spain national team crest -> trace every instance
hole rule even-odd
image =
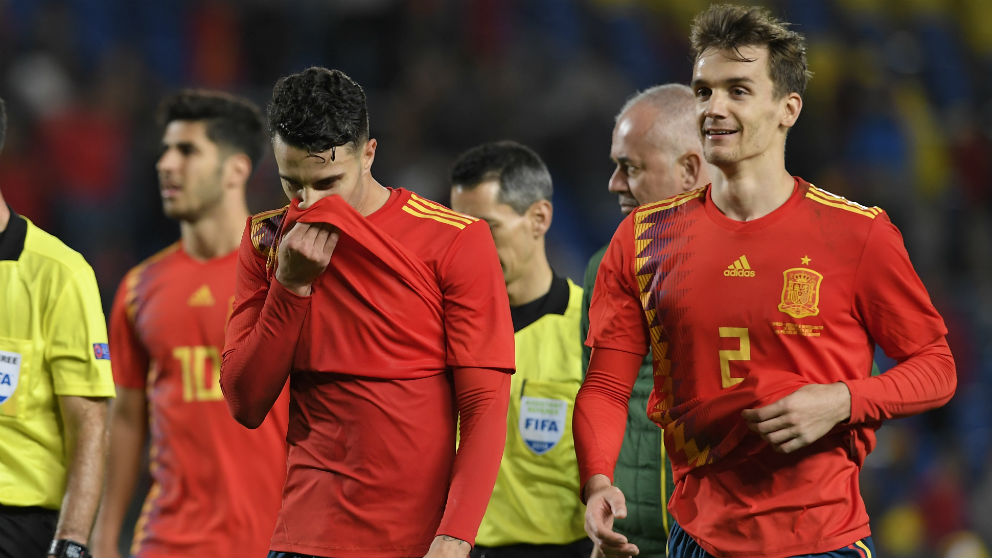
[[[556,446],[561,439],[566,426],[567,411],[568,403],[564,400],[523,396],[521,398],[518,428],[522,438],[530,450],[539,455],[546,453]]]
[[[784,282],[780,303],[777,309],[795,318],[801,318],[818,315],[819,290],[823,277],[819,272],[806,268],[791,268],[783,272]]]

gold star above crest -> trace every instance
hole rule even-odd
[[[808,265],[811,260],[808,256],[804,255],[801,259],[803,265]]]

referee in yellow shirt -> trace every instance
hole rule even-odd
[[[579,498],[578,473],[571,429],[573,404],[582,379],[581,348],[577,341],[581,313],[582,287],[553,272],[545,253],[545,236],[552,221],[552,179],[543,161],[530,149],[516,142],[504,141],[479,145],[460,155],[451,171],[451,205],[454,210],[485,220],[490,226],[505,280],[514,330],[516,372],[511,378],[511,398],[507,415],[507,435],[500,470],[471,555],[475,558],[508,558],[541,556],[547,558],[588,558],[593,546],[583,529],[585,508]]]
[[[86,546],[100,497],[105,463],[107,410],[114,393],[107,342],[106,326],[94,273],[82,256],[10,209],[0,193],[0,388],[0,558],[53,555],[72,558],[89,556]],[[0,150],[6,133],[6,109],[0,98]]]

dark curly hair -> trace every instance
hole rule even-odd
[[[158,107],[158,122],[163,127],[174,121],[204,121],[208,139],[220,147],[243,153],[249,157],[254,168],[262,155],[266,145],[265,127],[260,109],[253,102],[223,92],[193,89],[184,89],[167,98]]]
[[[524,214],[531,205],[539,200],[551,200],[553,191],[551,175],[541,158],[530,148],[513,141],[499,141],[479,145],[464,152],[455,160],[450,173],[451,184],[471,190],[486,180],[497,180],[499,184],[498,202],[509,205],[520,215]]]
[[[694,18],[690,33],[690,39],[695,61],[709,48],[736,51],[741,61],[751,61],[740,55],[739,48],[747,46],[767,46],[769,53],[769,72],[774,85],[774,93],[779,98],[791,92],[803,94],[812,75],[807,66],[805,38],[802,34],[789,29],[790,24],[775,18],[766,8],[722,4],[711,6]]]
[[[7,118],[5,106],[5,101],[0,97],[0,152],[4,148],[6,134],[7,124]]]
[[[279,136],[285,143],[312,153],[320,153],[337,146],[350,144],[357,150],[369,137],[369,124],[365,92],[361,86],[340,70],[317,67],[312,67],[303,71],[280,78],[275,85],[267,111],[271,137]]]

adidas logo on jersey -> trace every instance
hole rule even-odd
[[[751,269],[748,261],[745,255],[742,255],[724,270],[723,275],[729,277],[755,277],[755,271]]]
[[[214,306],[215,301],[211,291],[207,284],[204,284],[196,290],[189,298],[187,302],[188,306],[194,307],[201,306]]]

